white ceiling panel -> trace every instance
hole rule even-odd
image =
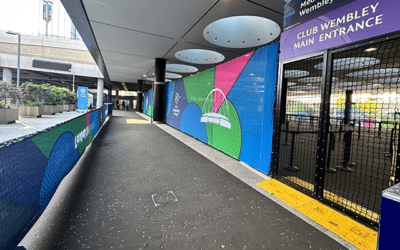
[[[116,73],[129,74],[141,74],[141,75],[145,74],[146,70],[144,69],[129,67],[117,65],[108,64],[110,65],[106,65],[108,72]]]
[[[153,0],[116,1],[102,0],[83,0],[84,4],[90,20],[142,32],[173,38],[179,38],[189,30],[206,11],[210,9],[217,0],[171,0],[167,1]]]
[[[121,53],[108,51],[103,51],[102,54],[106,65],[112,64],[114,65],[118,65],[145,69],[147,70],[154,66],[155,62],[155,58],[150,58]]]
[[[115,27],[107,25],[91,22],[92,28],[101,51],[105,50],[141,56],[156,58],[162,58],[170,49],[175,43],[172,39],[147,34],[143,33]]]

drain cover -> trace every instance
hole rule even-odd
[[[151,196],[155,206],[159,206],[162,204],[173,203],[178,201],[173,191],[169,191],[165,193],[156,194],[152,194]]]

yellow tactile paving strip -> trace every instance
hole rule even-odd
[[[324,190],[324,198],[325,198],[338,204],[358,214],[362,215],[371,219],[376,222],[379,222],[379,214],[365,208],[339,196],[330,192],[326,190]],[[293,176],[284,177],[284,178],[294,183],[307,189],[312,191],[314,190],[314,186],[312,184]]]
[[[256,184],[296,209],[316,222],[351,243],[355,246],[363,250],[375,250],[377,247],[377,241],[378,233],[375,231],[357,222],[342,214],[312,198],[274,179],[272,179]]]
[[[128,119],[125,121],[129,124],[151,124],[151,123],[150,121],[135,119]]]

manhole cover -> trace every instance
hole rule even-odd
[[[173,203],[178,201],[173,191],[169,191],[165,193],[156,194],[152,194],[151,196],[155,206],[159,206],[162,204]]]

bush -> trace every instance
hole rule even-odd
[[[26,101],[28,102],[24,102],[23,106],[40,106],[43,104],[40,102],[34,102]]]

